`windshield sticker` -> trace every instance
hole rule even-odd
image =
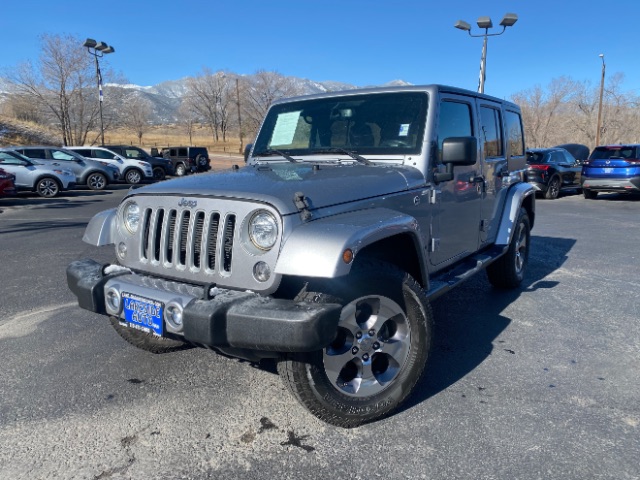
[[[400,127],[399,131],[398,136],[403,137],[404,137],[408,136],[410,124],[401,124]]]
[[[291,145],[293,141],[301,111],[294,112],[291,112],[279,114],[276,123],[272,136],[270,146],[276,146]]]

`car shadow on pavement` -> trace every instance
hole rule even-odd
[[[425,375],[412,396],[399,410],[403,411],[417,405],[451,386],[471,372],[499,347],[495,344],[496,338],[511,324],[511,319],[502,314],[508,306],[514,302],[524,293],[540,289],[554,288],[559,282],[543,280],[550,274],[561,266],[566,260],[569,252],[577,241],[572,239],[532,236],[529,263],[525,278],[520,288],[515,290],[500,290],[492,287],[484,274],[477,275],[464,284],[441,297],[432,303],[435,326],[431,354]]]

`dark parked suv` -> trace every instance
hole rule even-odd
[[[168,159],[149,155],[146,151],[139,147],[127,145],[103,145],[103,147],[123,157],[132,159],[145,161],[151,164],[153,171],[153,176],[155,180],[163,180],[168,175],[174,175],[175,170],[172,162]]]
[[[181,176],[191,172],[203,172],[211,169],[208,151],[205,147],[167,147],[160,150],[163,157],[171,160],[175,168],[175,174]]]
[[[563,148],[554,147],[545,149],[531,149],[526,152],[527,158],[527,169],[525,172],[525,180],[529,183],[533,185],[537,192],[542,193],[546,199],[553,199],[557,198],[562,190],[572,189],[575,190],[580,188],[581,165],[568,151]]]
[[[582,167],[582,185],[584,197],[588,199],[595,199],[599,192],[621,192],[625,193],[640,192],[640,144],[629,144],[625,145],[597,146]]]

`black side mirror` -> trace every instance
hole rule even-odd
[[[250,143],[246,145],[244,149],[244,160],[246,164],[248,162],[248,158],[250,154],[251,148],[252,150],[253,145],[254,144]]]
[[[437,182],[449,181],[454,178],[453,171],[454,166],[469,166],[474,165],[477,161],[478,142],[475,137],[467,136],[469,137],[449,137],[444,140],[442,146],[442,163],[446,165],[446,172],[436,172],[433,179]]]

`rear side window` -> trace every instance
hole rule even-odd
[[[524,155],[524,137],[520,114],[512,111],[506,111],[505,115],[507,132],[506,133],[508,153],[512,156],[520,156]]]
[[[113,160],[115,156],[116,155],[112,152],[101,150],[96,150],[98,149],[92,151],[94,155],[92,155],[96,158],[109,159]]]
[[[187,156],[187,149],[185,148],[179,148],[178,151],[177,156]]]
[[[485,158],[492,157],[499,157],[503,155],[503,146],[500,111],[494,108],[482,106],[480,110],[481,130],[480,135],[483,146]]]
[[[90,149],[75,149],[73,150],[82,156],[89,158],[93,157],[92,156],[91,151]]]

